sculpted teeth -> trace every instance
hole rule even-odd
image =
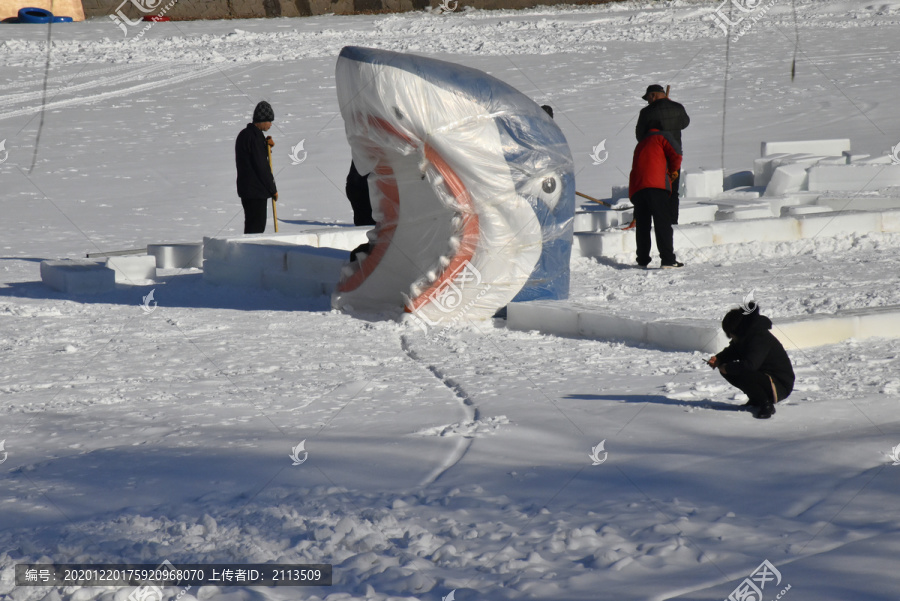
[[[449,238],[449,250],[447,254],[438,257],[432,269],[428,270],[424,275],[410,285],[408,301],[416,299],[442,275],[450,264],[453,256],[457,253],[461,245],[462,238],[461,234],[465,221],[463,213],[464,207],[460,205],[457,199],[447,188],[445,179],[435,167],[425,158],[419,161],[418,166],[423,179],[427,179],[443,203],[456,211],[456,215],[452,217],[450,222],[451,230],[457,233]],[[377,236],[374,231],[369,232],[370,238]],[[358,270],[359,266],[354,263],[354,270]],[[366,257],[359,254],[357,256]]]

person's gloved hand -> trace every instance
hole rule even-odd
[[[276,201],[278,200],[278,192],[276,192],[273,197],[273,200]]]
[[[272,137],[271,136],[267,136],[266,139],[267,144],[271,147],[274,147],[275,143]]]
[[[717,358],[716,356],[712,356],[707,362],[707,363],[711,368],[715,369],[717,366]]]

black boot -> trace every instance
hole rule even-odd
[[[755,417],[758,419],[768,419],[772,417],[775,413],[775,409],[774,404],[770,401],[766,401],[759,409]]]

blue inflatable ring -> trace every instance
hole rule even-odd
[[[44,9],[31,7],[28,7],[18,10],[18,23],[49,23],[54,18],[51,12]]]
[[[73,18],[68,16],[53,16],[52,18],[52,22],[54,23],[69,22],[73,22]]]

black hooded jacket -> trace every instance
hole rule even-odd
[[[235,144],[235,156],[237,171],[237,192],[239,197],[250,199],[266,199],[274,196],[277,191],[273,174],[268,162],[268,149],[265,134],[251,122],[237,137]]]
[[[735,375],[755,371],[759,371],[770,376],[789,394],[793,389],[795,378],[791,362],[784,348],[771,332],[772,324],[770,319],[760,314],[757,309],[748,315],[743,315],[741,320],[734,329],[735,337],[726,348],[716,355],[716,366],[725,366],[726,373]]]

